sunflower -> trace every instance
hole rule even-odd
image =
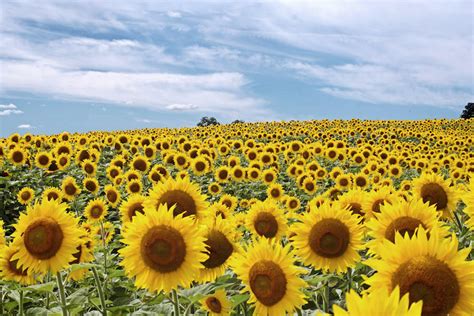
[[[427,202],[431,205],[435,205],[438,211],[442,212],[443,218],[450,218],[453,211],[455,210],[457,201],[457,192],[451,187],[449,182],[445,180],[440,176],[436,174],[424,174],[419,178],[413,180],[413,192],[414,196],[422,198],[424,202]]]
[[[110,185],[106,185],[104,189],[105,195],[107,200],[110,205],[110,206],[115,207],[119,204],[121,199],[121,195],[119,191],[114,186]]]
[[[370,286],[370,290],[384,288],[390,292],[398,285],[402,296],[409,292],[409,301],[412,303],[423,300],[422,315],[466,315],[471,313],[474,309],[474,261],[466,261],[471,249],[467,248],[458,250],[458,241],[454,235],[450,238],[442,238],[439,233],[429,233],[421,226],[416,234],[411,237],[407,234],[403,237],[398,233],[395,238],[395,243],[385,240],[379,250],[380,259],[370,259],[366,263],[377,272],[365,282]]]
[[[231,302],[227,299],[225,291],[221,289],[222,290],[217,290],[214,294],[204,297],[200,302],[204,310],[207,311],[210,316],[225,316],[230,315],[231,307]]]
[[[414,198],[408,201],[399,198],[391,204],[385,204],[380,207],[381,211],[376,218],[372,218],[365,226],[369,229],[369,233],[374,239],[368,242],[367,245],[376,252],[383,240],[388,240],[394,243],[396,234],[399,233],[403,235],[407,234],[411,237],[420,226],[429,231],[436,229],[441,232],[441,226],[438,220],[440,215],[436,210],[435,206],[424,203],[420,198]]]
[[[343,194],[338,197],[338,204],[339,202],[341,208],[343,209],[348,208],[349,211],[353,214],[358,215],[362,217],[364,217],[365,213],[364,215],[362,205],[363,204],[365,200],[366,192],[359,189],[353,189]]]
[[[100,198],[89,201],[84,211],[84,214],[88,220],[89,221],[93,223],[104,219],[107,214],[108,208],[107,204],[106,203],[103,199],[98,199]]]
[[[174,207],[168,208],[166,204],[160,204],[156,212],[138,213],[123,234],[123,242],[126,246],[118,251],[123,259],[121,263],[127,275],[135,280],[135,285],[139,288],[145,288],[151,291],[162,291],[169,292],[179,286],[187,287],[195,278],[199,274],[202,264],[208,257],[205,253],[205,239],[203,230],[199,229],[191,217],[183,217],[184,213],[175,214]]]
[[[16,147],[16,148],[11,149],[8,156],[9,160],[15,165],[17,166],[21,166],[25,164],[27,162],[28,156],[26,152],[21,148]]]
[[[130,196],[129,196],[127,200],[122,202],[120,207],[119,210],[120,210],[122,223],[125,224],[131,222],[137,213],[144,213],[144,205],[143,205],[146,199],[146,197],[140,194],[134,194]]]
[[[130,195],[135,194],[139,194],[142,192],[142,188],[143,186],[141,180],[137,179],[133,179],[127,183],[126,188],[127,191]]]
[[[95,176],[97,168],[97,167],[96,163],[88,159],[85,159],[81,164],[81,166],[86,175],[90,177]]]
[[[284,191],[282,185],[278,183],[273,183],[269,185],[266,191],[267,191],[267,195],[268,197],[276,200],[280,200],[282,197],[284,193]]]
[[[230,169],[226,166],[221,166],[216,169],[214,174],[215,180],[221,183],[227,182],[230,177]]]
[[[35,194],[32,188],[28,187],[25,187],[21,189],[17,195],[17,198],[19,202],[23,205],[27,205],[28,204],[34,199],[35,195]]]
[[[73,216],[66,212],[67,205],[54,200],[43,200],[42,202],[27,207],[27,212],[20,214],[18,222],[14,225],[15,231],[12,235],[14,239],[12,244],[20,250],[11,258],[18,261],[19,268],[26,267],[34,272],[44,274],[49,271],[53,274],[68,266],[70,261],[74,259],[73,255],[80,242],[79,238],[81,230],[78,227],[78,220]]]
[[[289,196],[287,200],[286,201],[286,207],[291,211],[296,211],[300,209],[301,207],[301,202],[298,198],[293,196]]]
[[[351,187],[352,183],[352,179],[349,175],[343,174],[339,174],[335,179],[335,187],[341,190],[346,190]]]
[[[208,191],[211,195],[215,195],[219,194],[222,190],[222,188],[219,183],[210,183],[208,187]]]
[[[192,160],[191,161],[191,167],[195,175],[203,175],[209,172],[210,166],[208,161],[203,157],[197,157]]]
[[[255,303],[255,315],[277,315],[292,314],[305,303],[305,297],[301,289],[307,284],[297,276],[305,271],[301,268],[293,264],[294,258],[288,243],[284,248],[277,242],[272,242],[266,239],[259,239],[243,254],[239,254],[232,258],[231,264],[233,270],[242,281],[245,287],[243,291],[250,292],[249,303]]]
[[[5,236],[5,232],[3,227],[4,223],[1,219],[0,222],[0,250],[1,248],[6,246]]]
[[[291,227],[292,237],[290,238],[295,249],[295,253],[302,258],[305,264],[310,265],[317,269],[334,272],[345,272],[347,268],[353,266],[361,260],[358,251],[364,248],[363,241],[363,228],[359,223],[360,217],[351,213],[348,208],[341,208],[338,204],[334,205],[324,203],[316,209],[312,209],[301,217],[302,222],[295,224]]]
[[[336,305],[333,306],[334,314],[336,316],[360,316],[373,315],[396,316],[417,316],[421,315],[422,307],[422,302],[420,301],[410,305],[408,295],[405,295],[400,299],[400,290],[397,286],[390,294],[386,289],[376,289],[369,294],[366,293],[361,297],[354,291],[349,292],[346,296],[347,311]]]
[[[40,152],[36,154],[35,159],[35,163],[37,167],[44,169],[48,169],[48,168],[50,164],[53,159],[50,153],[46,152]]]
[[[353,181],[352,181],[354,189],[355,188],[364,189],[369,185],[369,181],[367,176],[365,174],[361,173],[360,173],[353,176]]]
[[[219,203],[214,203],[209,207],[207,215],[208,222],[212,222],[211,223],[215,222],[217,218],[228,219],[232,217],[232,212],[226,205]]]
[[[232,195],[228,194],[223,194],[219,200],[219,204],[221,204],[225,206],[232,212],[235,210],[238,204],[238,198]]]
[[[365,196],[362,202],[362,208],[361,210],[367,220],[379,214],[381,206],[385,204],[391,204],[395,200],[395,196],[394,196],[390,187],[383,187],[377,190],[372,190],[371,192],[365,193]]]
[[[97,179],[92,177],[85,177],[83,181],[83,187],[88,191],[93,194],[97,194],[97,191],[98,193],[100,187],[99,183]]]
[[[86,234],[81,235],[81,241],[80,245],[76,249],[76,251],[73,255],[75,259],[69,263],[72,264],[77,264],[90,262],[94,259],[93,252],[93,242],[91,238]],[[73,271],[68,275],[72,280],[77,281],[83,279],[88,271],[88,268],[80,268]]]
[[[0,247],[0,280],[8,280],[17,282],[23,285],[30,285],[36,283],[35,276],[31,273],[29,273],[28,268],[23,269],[18,266],[18,259],[12,260],[12,257],[20,250],[16,247],[9,245],[11,246]]]
[[[277,174],[275,170],[272,168],[270,169],[268,169],[262,172],[262,181],[266,183],[266,184],[270,184],[277,180]]]
[[[247,214],[246,225],[249,228],[253,235],[263,237],[270,239],[280,240],[280,238],[287,232],[287,220],[282,209],[278,206],[276,202],[271,199],[268,199],[264,201],[259,201],[252,206]]]
[[[144,203],[145,211],[150,210],[157,210],[161,204],[166,204],[169,210],[174,204],[176,207],[172,209],[175,215],[183,214],[183,216],[195,216],[198,220],[206,216],[207,206],[206,197],[200,193],[199,186],[193,183],[187,177],[183,179],[179,178],[175,179],[171,178],[166,179],[165,181],[154,186],[150,192],[148,197]]]
[[[230,236],[234,235],[235,229],[228,220],[225,220],[221,218],[216,218],[214,222],[206,227],[205,236],[205,241],[206,249],[209,255],[209,256],[206,260],[202,262],[203,267],[200,271],[200,275],[198,279],[202,282],[213,282],[218,277],[224,274],[225,271],[232,256],[241,251],[238,246]]]
[[[134,157],[131,163],[131,167],[135,170],[136,170],[142,173],[146,173],[148,170],[150,165],[147,157],[143,155],[136,155],[138,156]]]
[[[45,189],[42,194],[42,199],[49,200],[56,200],[60,201],[62,198],[62,191],[59,189],[54,187],[50,187],[46,189]]]
[[[77,184],[76,185],[76,181],[73,177],[69,176],[62,181],[62,185],[61,185],[63,193],[63,197],[70,201],[74,200],[74,199],[81,191]]]

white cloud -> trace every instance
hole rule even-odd
[[[176,111],[181,111],[197,109],[198,107],[197,105],[193,104],[171,104],[167,106],[166,105],[166,109]]]
[[[94,100],[102,102],[109,102],[131,107],[143,107],[156,110],[167,110],[170,104],[186,105],[192,103],[194,108],[203,111],[220,113],[226,115],[237,109],[242,109],[248,115],[264,115],[269,113],[263,107],[264,101],[260,99],[246,96],[243,89],[247,81],[241,73],[215,73],[195,75],[186,75],[160,72],[140,73],[84,71],[72,71],[29,62],[10,61],[0,63],[4,73],[4,82],[3,89],[73,97],[85,100]]]
[[[20,124],[22,125],[18,125],[17,128],[22,129],[33,129],[34,127],[29,124]]]
[[[9,104],[0,104],[0,116],[8,116],[12,114],[21,114],[24,112],[20,110],[19,110],[16,105],[15,105],[11,103]]]
[[[142,119],[138,118],[140,119],[136,119],[137,122],[144,123],[151,123],[152,121],[148,119]]]
[[[168,11],[167,13],[168,17],[175,18],[181,18],[182,16],[180,12],[176,11]]]

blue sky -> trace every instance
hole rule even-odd
[[[265,121],[299,119],[410,119],[458,117],[465,104],[473,100],[473,1],[406,0],[354,1],[323,0],[317,1],[93,1],[4,1],[0,6],[0,137],[15,133],[51,134],[66,131],[114,130],[153,127],[194,126],[201,116],[210,115],[225,123],[237,119],[248,121]]]

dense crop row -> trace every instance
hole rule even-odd
[[[70,315],[153,315],[157,314],[268,315],[331,313],[342,315],[415,315],[468,314],[474,311],[474,266],[471,248],[474,225],[474,124],[468,120],[400,121],[366,121],[353,120],[238,124],[202,128],[156,129],[47,136],[16,134],[0,141],[0,250],[1,314]]]

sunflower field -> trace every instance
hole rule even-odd
[[[174,129],[151,129],[52,135],[14,134],[0,141],[0,315],[384,315],[473,315],[474,311],[474,177],[474,125],[472,120],[445,120],[401,121],[324,120],[236,124]]]

